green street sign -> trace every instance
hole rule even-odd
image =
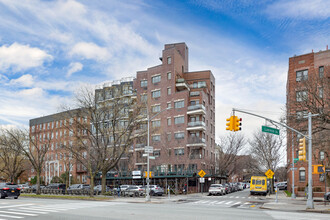
[[[297,163],[299,160],[299,158],[294,158],[294,163]]]
[[[262,126],[262,132],[265,132],[277,135],[279,135],[279,129],[277,129],[265,126]]]

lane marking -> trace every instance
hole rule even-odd
[[[237,202],[232,205],[242,204],[241,203],[241,202]]]
[[[20,216],[16,216],[8,215],[0,214],[1,217],[16,218],[20,219],[23,218],[25,218]]]
[[[48,214],[48,212],[44,212],[34,211],[25,210],[15,209],[8,209],[11,211],[17,211],[18,210],[29,213],[45,214]]]
[[[15,207],[26,206],[30,206],[34,204],[18,204],[20,205],[16,205],[4,206],[0,207],[1,208],[8,208]]]
[[[225,202],[226,201],[221,201],[216,204],[221,204]]]
[[[36,214],[26,213],[22,213],[7,211],[0,211],[0,213],[16,214],[20,215],[35,216],[39,216]]]
[[[27,208],[23,207],[19,209],[29,210],[36,211],[40,211],[53,212],[60,212],[58,211],[52,210],[48,210],[37,208]]]
[[[224,203],[227,205],[231,203],[232,203],[232,201],[228,201],[230,202]]]

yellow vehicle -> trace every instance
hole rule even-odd
[[[252,195],[256,194],[260,194],[267,195],[267,178],[264,176],[253,176],[251,177],[250,188],[250,194]]]

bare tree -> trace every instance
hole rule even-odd
[[[45,156],[49,149],[50,143],[52,137],[49,132],[48,135],[41,133],[41,131],[36,129],[30,133],[26,130],[17,128],[17,129],[6,130],[6,134],[11,138],[16,149],[22,153],[30,162],[33,169],[35,170],[37,179],[37,194],[40,194],[40,179],[41,173],[43,169],[45,160]]]
[[[26,169],[25,164],[26,160],[24,156],[20,150],[19,151],[18,147],[12,137],[8,135],[6,131],[1,130],[0,133],[0,161],[3,163],[0,163],[0,172],[6,175],[6,178],[11,182],[17,182],[17,180],[23,173]]]
[[[94,180],[95,176],[101,171],[102,175],[102,193],[105,192],[107,172],[116,167],[122,156],[128,152],[128,148],[133,145],[134,131],[140,123],[141,115],[141,106],[135,103],[135,99],[120,93],[114,94],[114,97],[108,100],[104,100],[103,90],[95,90],[91,87],[82,87],[75,97],[77,110],[67,111],[66,117],[70,119],[67,127],[74,141],[74,143],[66,148],[72,152],[74,158],[86,169],[90,177],[91,190],[90,195],[93,196]]]
[[[266,133],[260,131],[256,131],[253,136],[252,140],[249,141],[250,147],[251,145],[250,152],[253,158],[255,158],[258,163],[260,169],[265,171],[269,169],[273,171],[275,171],[284,155],[284,142],[283,144],[284,137],[279,135],[279,136]]]
[[[221,175],[230,175],[234,172],[234,168],[235,167],[231,166],[236,159],[238,154],[240,153],[244,146],[246,142],[245,138],[244,137],[241,133],[238,133],[234,132],[236,133],[231,133],[228,135],[224,137],[220,137],[220,140],[218,144],[219,150],[218,154],[219,154],[218,158],[219,170]]]

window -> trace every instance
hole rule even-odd
[[[159,120],[154,120],[156,121],[152,121],[152,127],[160,127],[161,125],[161,121]]]
[[[322,98],[323,98],[323,87],[320,87],[319,90],[319,97]]]
[[[152,82],[153,84],[157,83],[161,81],[161,75],[156,75],[158,76],[153,76],[152,78]]]
[[[304,182],[306,180],[305,173],[305,169],[304,168],[300,168],[303,170],[299,170],[299,181]]]
[[[168,72],[167,75],[167,79],[170,80],[171,78],[171,72]]]
[[[154,150],[153,153],[154,158],[155,157],[159,157],[160,155],[160,150]]]
[[[171,64],[171,57],[167,57],[167,64]]]
[[[147,80],[141,80],[141,81],[140,84],[141,82],[141,87],[147,87]]]
[[[141,102],[147,102],[147,94],[142,94],[141,97]]]
[[[170,95],[171,95],[171,88],[169,86],[167,89],[167,94]]]
[[[184,100],[180,101],[174,102],[175,108],[183,108],[184,106]]]
[[[160,112],[161,108],[160,105],[156,105],[152,107],[152,112],[156,113],[154,112]]]
[[[170,126],[171,124],[171,118],[167,118],[167,125]]]
[[[324,66],[320,66],[319,69],[319,77],[322,78],[323,78],[324,74]]]
[[[174,120],[175,124],[180,124],[184,123],[184,116],[178,116],[180,117],[175,117]]]
[[[319,159],[322,160],[324,160],[324,151],[320,151],[319,155]]]
[[[154,91],[152,92],[152,96],[153,98],[157,98],[161,96],[161,91],[159,90]]]
[[[303,119],[305,115],[306,116],[308,113],[308,111],[304,110],[306,111],[297,111],[296,113],[297,119]]]
[[[171,141],[171,133],[167,133],[167,140],[170,141]]]
[[[206,82],[204,81],[200,81],[202,82],[198,82],[198,88],[205,88],[206,86]]]
[[[303,81],[308,79],[308,70],[299,70],[301,71],[297,71],[296,74],[296,81]]]
[[[296,100],[297,102],[306,101],[308,97],[308,95],[307,91],[297,91],[296,94]]]
[[[167,108],[171,108],[171,103],[169,103],[171,102],[167,103]]]
[[[175,156],[176,155],[184,155],[184,148],[179,148],[181,149],[174,149]]]
[[[184,132],[179,132],[177,133],[174,134],[175,139],[184,139]]]
[[[159,142],[160,140],[160,135],[155,135],[153,136],[152,137],[152,141],[155,142]]]

